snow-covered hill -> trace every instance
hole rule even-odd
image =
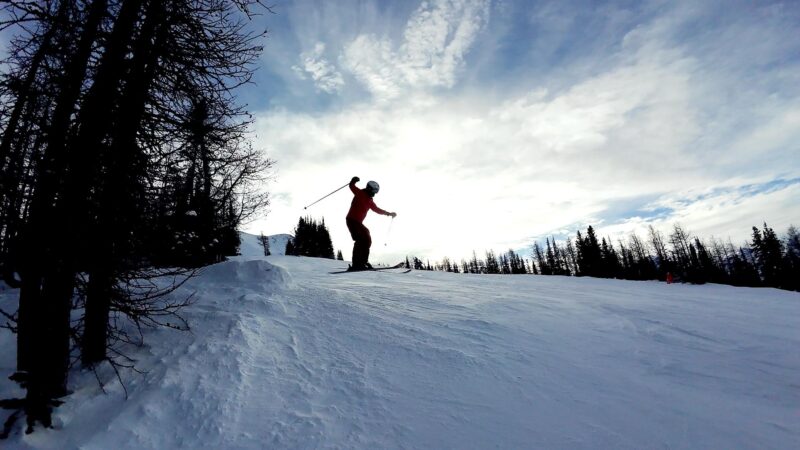
[[[263,247],[259,240],[260,236],[239,231],[241,243],[239,252],[242,257],[260,257],[264,255]],[[285,255],[286,245],[289,239],[294,239],[290,234],[280,234],[268,236],[269,240],[270,253],[273,255]]]
[[[367,272],[332,275],[327,272],[343,268],[344,262],[300,257],[271,256],[267,258],[243,256],[208,268],[181,290],[180,295],[196,292],[196,303],[185,312],[192,325],[191,334],[159,329],[146,335],[148,345],[135,355],[144,374],[124,373],[130,397],[126,400],[111,371],[101,371],[108,395],[101,394],[89,372],[73,376],[74,393],[56,413],[56,429],[23,436],[18,428],[3,448],[159,449],[373,448],[713,449],[800,448],[800,294],[788,292],[713,285],[696,286],[565,277],[464,275],[413,271],[409,273]],[[0,369],[7,374],[13,370],[13,340],[8,332],[0,329]],[[0,389],[2,396],[17,394],[3,376]],[[3,306],[13,302],[14,291],[4,291]]]

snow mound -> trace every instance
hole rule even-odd
[[[269,286],[269,290],[280,288],[290,288],[295,285],[291,276],[287,271],[264,260],[244,260],[236,258],[223,262],[201,269],[198,284],[249,286]]]

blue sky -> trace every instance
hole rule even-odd
[[[381,182],[377,205],[399,214],[393,223],[381,215],[368,218],[366,224],[373,230],[373,260],[389,262],[407,254],[458,259],[483,250],[523,249],[547,235],[571,235],[590,223],[613,240],[652,224],[666,231],[677,221],[695,235],[746,240],[751,226],[766,221],[782,233],[790,223],[800,224],[800,29],[800,6],[797,2],[707,1],[642,1],[630,2],[445,0],[420,2],[304,1],[275,4],[274,12],[256,19],[270,30],[255,81],[239,93],[255,114],[256,145],[277,161],[270,214],[246,226],[248,232],[288,233],[303,213],[325,218],[337,246],[348,256],[352,245],[343,220],[351,198],[346,189],[304,212],[303,207],[356,176]]]

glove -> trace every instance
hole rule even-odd
[[[351,180],[351,184],[356,183],[360,181],[360,178],[358,177],[353,177]]]
[[[389,217],[390,215],[393,219],[394,218],[398,215],[394,212],[390,212],[392,213],[389,213]]]

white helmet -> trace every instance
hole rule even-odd
[[[367,184],[366,189],[371,195],[374,195],[378,193],[379,189],[379,185],[377,182],[373,181],[369,181]]]

